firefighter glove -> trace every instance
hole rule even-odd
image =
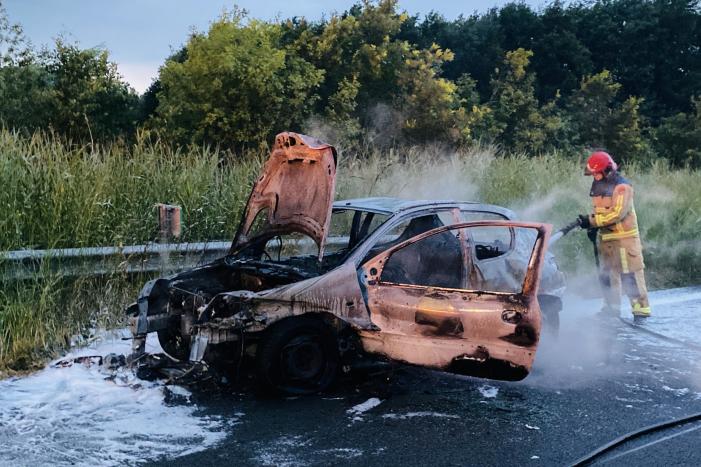
[[[583,229],[588,229],[592,227],[590,221],[589,216],[585,214],[583,214],[578,216],[579,222],[580,227]]]

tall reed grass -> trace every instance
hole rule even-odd
[[[5,130],[0,131],[0,250],[133,244],[154,240],[157,235],[154,204],[161,202],[180,204],[183,209],[183,241],[231,239],[250,189],[266,155],[257,152],[234,154],[209,148],[192,148],[186,151],[171,150],[167,144],[138,141],[133,145],[70,146],[42,133],[27,137]],[[561,227],[589,209],[588,189],[592,179],[582,176],[583,155],[555,153],[538,157],[496,155],[493,149],[477,147],[456,152],[440,145],[379,150],[355,148],[353,155],[340,149],[337,198],[372,196],[394,196],[410,198],[474,200],[511,207],[524,219],[548,222]],[[67,344],[72,336],[88,333],[90,329],[117,325],[122,321],[122,307],[134,298],[143,278],[133,280],[115,273],[109,277],[72,280],[49,274],[19,283],[0,283],[0,376],[3,368],[24,370]],[[699,283],[701,279],[701,244],[696,236],[701,224],[701,173],[693,170],[673,170],[658,162],[650,167],[632,166],[623,169],[636,188],[636,204],[645,250],[648,280],[652,288]],[[573,232],[554,247],[562,268],[574,275],[593,271],[591,247],[584,234]]]
[[[230,154],[207,148],[193,148],[186,152],[170,149],[166,144],[151,144],[141,140],[129,148],[118,144],[101,147],[69,146],[43,133],[36,133],[30,139],[9,131],[0,131],[0,205],[4,211],[0,221],[0,249],[72,247],[131,244],[154,240],[157,234],[154,205],[160,201],[183,206],[184,240],[231,237],[239,214],[261,162],[261,154],[251,153],[233,160]]]

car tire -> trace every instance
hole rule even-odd
[[[259,390],[267,394],[288,395],[307,395],[322,392],[330,387],[336,378],[339,366],[339,355],[337,339],[334,332],[319,319],[308,317],[293,317],[275,324],[266,331],[256,351],[256,377]]]
[[[543,329],[548,333],[552,335],[556,335],[559,333],[560,323],[560,312],[562,308],[562,301],[559,297],[551,295],[539,295],[538,298],[540,308],[543,320]]]

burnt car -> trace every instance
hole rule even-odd
[[[171,276],[146,282],[136,302],[127,308],[137,354],[142,351],[146,333],[156,332],[164,351],[177,360],[249,363],[260,385],[281,393],[304,394],[325,390],[347,363],[372,356],[456,373],[503,380],[520,380],[529,374],[541,332],[541,307],[549,321],[556,321],[565,280],[547,251],[550,225],[517,221],[509,209],[480,203],[369,198],[333,202],[338,154],[332,146],[310,137],[290,132],[277,135],[271,155],[254,185],[229,254],[215,261]]]

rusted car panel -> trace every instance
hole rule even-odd
[[[328,226],[334,194],[337,156],[335,148],[314,138],[296,133],[288,132],[277,135],[273,150],[253,188],[245,209],[243,217],[232,246],[232,251],[246,243],[251,234],[262,235],[269,233],[295,231],[303,233],[312,238],[323,253],[323,243]],[[260,217],[262,224],[257,232],[252,232],[256,219]]]
[[[286,393],[313,393],[327,386],[341,362],[358,354],[374,354],[394,360],[469,375],[508,380],[522,379],[530,371],[541,330],[540,298],[545,294],[556,294],[563,278],[545,251],[550,230],[549,225],[514,221],[512,212],[500,207],[476,203],[369,198],[332,202],[336,170],[335,150],[330,146],[293,133],[279,134],[270,158],[253,189],[229,256],[173,276],[147,282],[135,303],[128,308],[136,352],[142,351],[145,334],[156,331],[164,351],[179,360],[201,361],[254,359],[259,379]],[[550,277],[548,290],[538,290],[544,270]],[[260,223],[260,212],[269,213]]]
[[[551,229],[546,225],[526,223],[482,222],[447,226],[418,236],[374,258],[362,267],[371,318],[382,332],[361,332],[366,351],[382,354],[395,360],[467,374],[498,379],[518,380],[526,377],[532,365],[541,327],[540,311],[537,296],[545,250]],[[494,290],[475,290],[470,285],[475,276],[465,275],[465,281],[456,288],[426,286],[383,281],[383,271],[394,252],[438,234],[453,231],[469,232],[468,228],[481,226],[528,228],[538,232],[522,286],[519,290],[506,291]],[[438,261],[435,268],[446,267],[445,261]],[[440,283],[441,277],[437,276],[433,280]],[[426,278],[426,282],[430,284],[432,279]]]

